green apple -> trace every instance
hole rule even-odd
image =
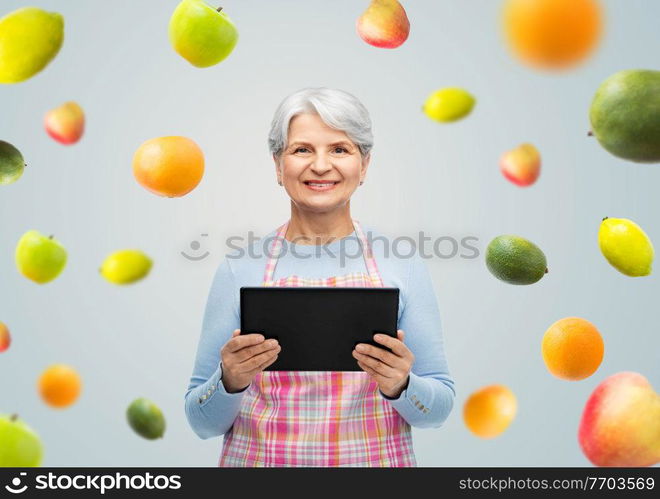
[[[0,140],[0,185],[7,185],[12,183],[19,179],[23,173],[25,162],[23,157],[19,150],[17,149],[10,143]]]
[[[67,253],[64,247],[56,240],[52,236],[46,236],[35,230],[29,230],[20,239],[17,245],[15,253],[15,258],[17,267],[20,273],[37,283],[42,284],[49,282],[56,278],[65,267],[67,259]]]
[[[238,39],[238,33],[237,28],[221,7],[216,9],[207,4],[204,0],[182,0],[173,12],[169,25],[169,39],[176,52],[196,67],[207,67],[215,65],[225,59],[233,51]]]
[[[36,467],[40,466],[43,456],[43,447],[39,437],[26,423],[21,420],[15,414],[10,416],[4,415],[0,415],[0,467]]]

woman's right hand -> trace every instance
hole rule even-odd
[[[274,362],[277,358],[281,348],[275,339],[266,340],[262,334],[252,334],[240,335],[240,328],[233,331],[232,338],[221,348],[222,372],[222,383],[228,393],[238,392],[246,388],[252,381],[256,375]]]

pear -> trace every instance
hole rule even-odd
[[[34,7],[25,7],[12,12],[0,19],[0,83],[8,84],[21,82],[30,78],[44,69],[60,50],[64,37],[64,18],[58,13],[50,12]]]
[[[48,237],[35,230],[29,230],[20,238],[15,251],[15,260],[19,272],[36,283],[43,284],[51,281],[57,277],[65,267],[67,259],[67,252],[60,242],[54,239],[52,235]]]
[[[151,258],[139,250],[131,249],[126,249],[114,252],[105,259],[100,269],[101,275],[107,280],[112,283],[120,285],[131,284],[140,280],[147,276],[151,269],[153,262]]]
[[[408,37],[410,28],[410,24],[405,11],[401,4],[396,0],[372,0],[370,5],[357,20],[357,32],[362,39],[369,44],[381,48],[394,48],[398,47],[404,43]]]
[[[193,65],[197,67],[207,67],[215,65],[223,60],[233,51],[238,39],[238,30],[227,14],[222,11],[222,7],[215,9],[207,4],[204,0],[184,0],[178,4],[171,17],[169,25],[169,35],[170,41],[175,51]]]
[[[23,157],[19,150],[15,148],[12,144],[0,140],[0,185],[8,185],[18,180],[24,172],[25,162]]]

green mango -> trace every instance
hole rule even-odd
[[[58,13],[51,13],[35,7],[25,7],[12,12],[0,19],[0,82],[5,84],[16,83],[26,80],[43,70],[47,65],[58,53],[62,45],[64,37],[64,18]]]
[[[648,163],[660,162],[660,71],[650,70],[623,70],[609,77],[599,87],[593,99],[590,110],[591,132],[605,149],[615,156],[635,162]]]
[[[8,185],[18,180],[24,172],[25,162],[23,157],[19,150],[15,148],[12,144],[0,140],[0,185]]]

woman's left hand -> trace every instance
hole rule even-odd
[[[408,381],[410,371],[414,361],[414,356],[403,342],[405,334],[403,330],[397,330],[397,339],[385,334],[374,334],[374,341],[391,349],[392,353],[382,348],[362,343],[358,344],[353,351],[353,357],[357,359],[358,365],[374,379],[378,384],[380,391],[389,397],[398,398]]]

